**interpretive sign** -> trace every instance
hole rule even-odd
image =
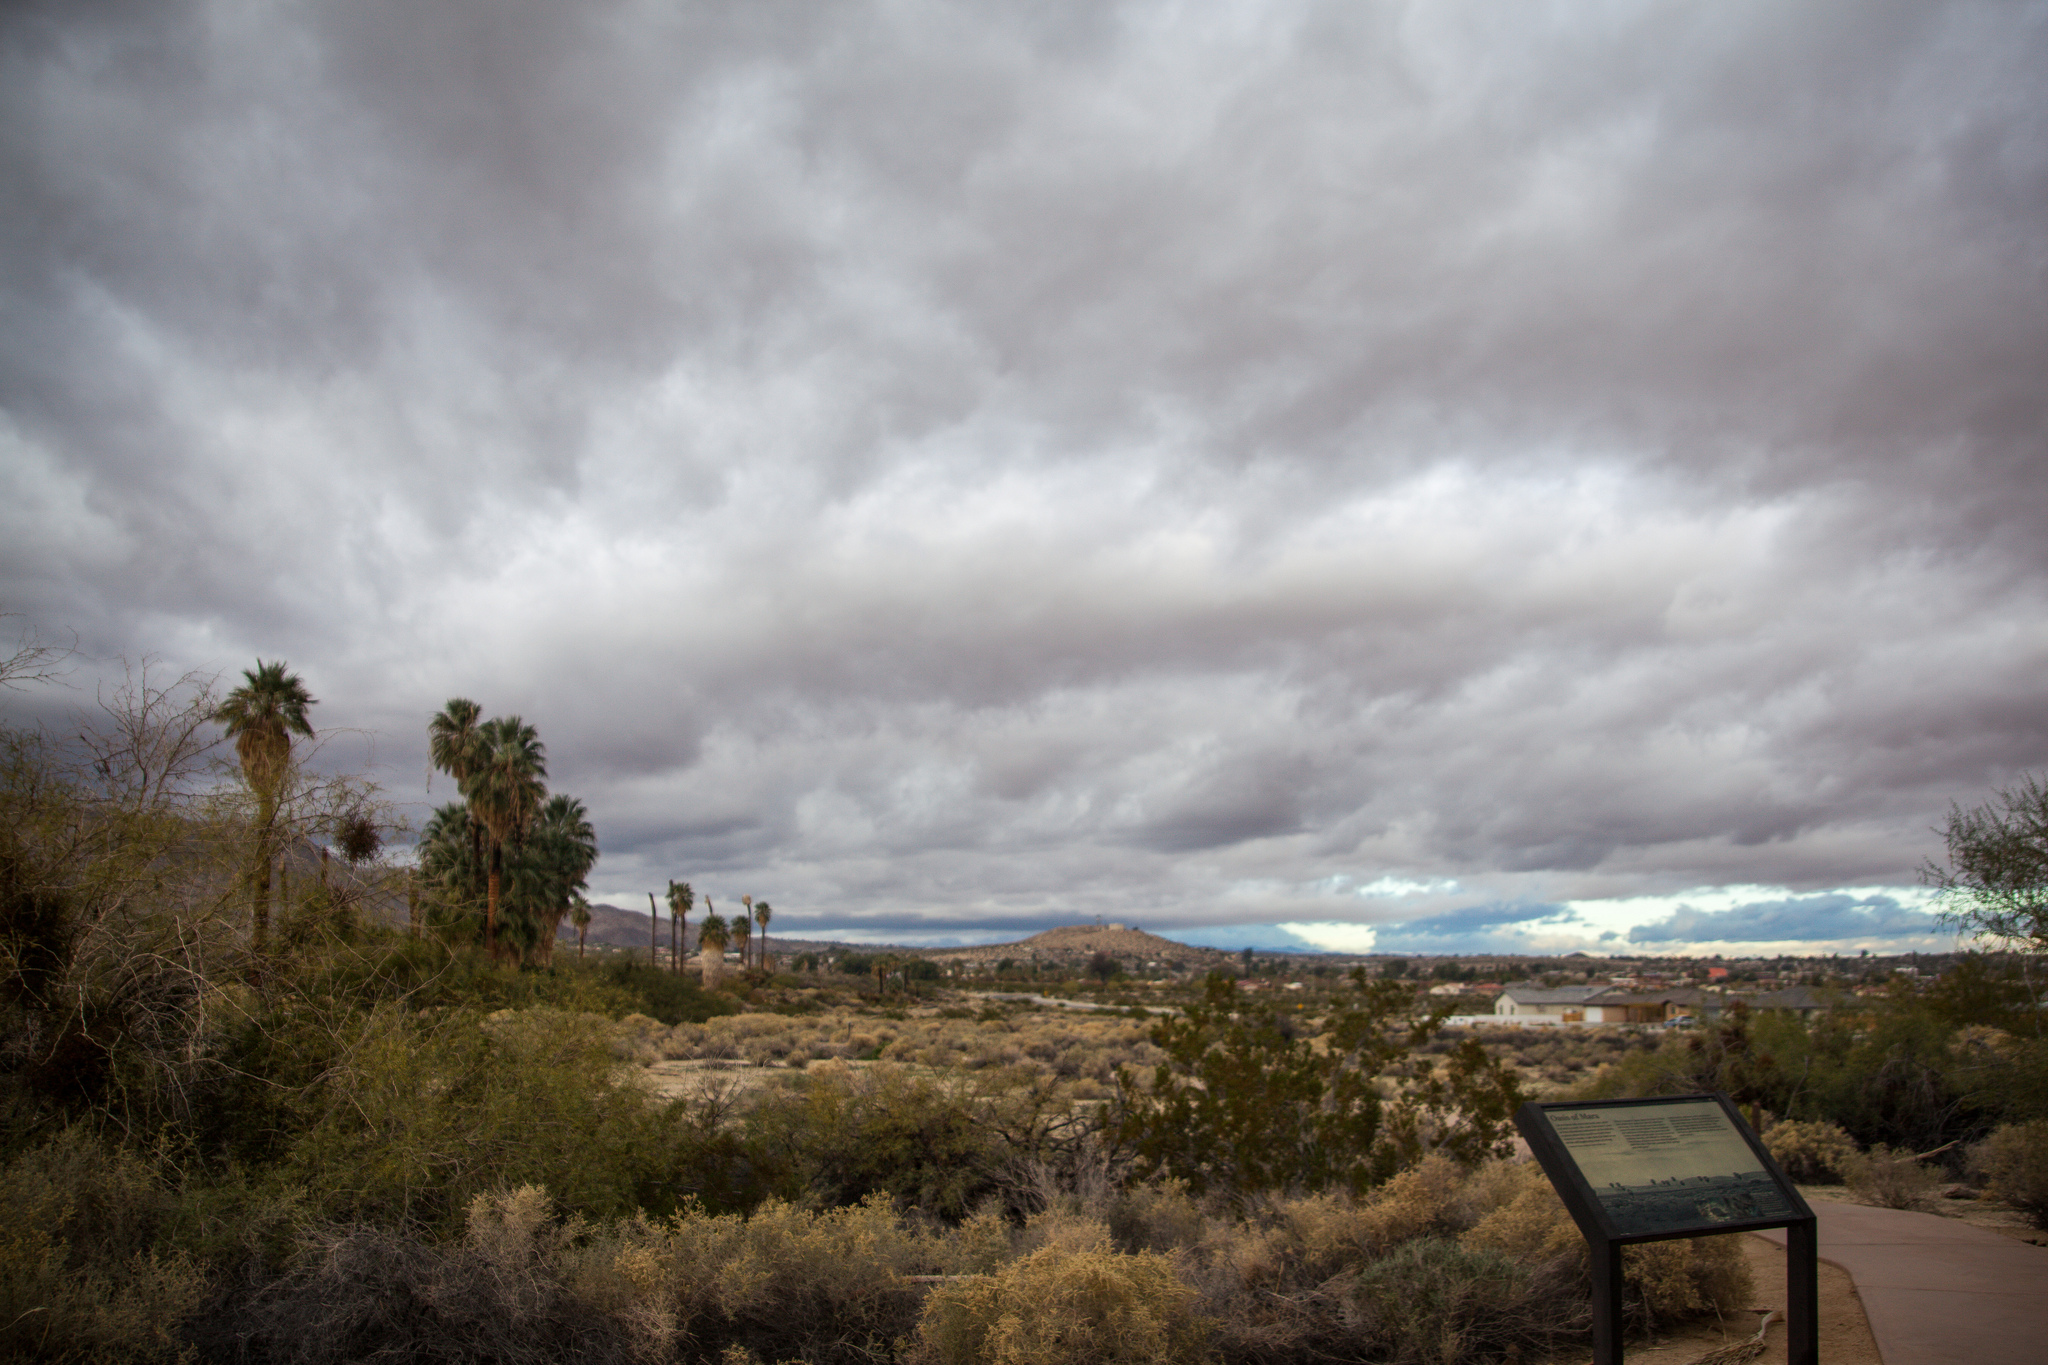
[[[1516,1124],[1588,1242],[1594,1261],[1595,1365],[1619,1365],[1622,1274],[1620,1247],[1634,1243],[1780,1227],[1788,1228],[1788,1356],[1793,1365],[1810,1365],[1817,1357],[1817,1248],[1814,1214],[1725,1095],[1707,1094],[1635,1100],[1523,1105]]]
[[[1542,1112],[1606,1218],[1610,1237],[1651,1239],[1726,1231],[1737,1225],[1780,1226],[1811,1214],[1789,1182],[1766,1166],[1767,1156],[1750,1141],[1737,1115],[1712,1095],[1619,1104],[1544,1105]]]

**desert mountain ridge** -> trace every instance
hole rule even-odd
[[[1134,961],[1181,969],[1217,967],[1231,960],[1232,955],[1219,950],[1187,945],[1120,924],[1096,925],[1059,926],[1016,942],[925,950],[923,955],[941,962],[993,963],[1006,958],[1025,961],[1067,961],[1088,959],[1098,952],[1127,963]]]

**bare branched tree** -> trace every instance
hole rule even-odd
[[[66,671],[61,665],[76,653],[75,643],[71,646],[56,646],[43,641],[31,627],[24,626],[18,634],[13,652],[0,660],[0,687],[20,689],[31,685],[57,681]],[[20,613],[0,613],[0,620],[19,619]]]

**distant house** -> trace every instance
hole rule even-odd
[[[1494,1014],[1498,1017],[1543,1018],[1560,1022],[1582,1022],[1586,1020],[1585,1001],[1603,991],[1603,987],[1585,986],[1548,988],[1529,983],[1507,985],[1494,1002]]]
[[[1653,990],[1608,989],[1588,998],[1584,1003],[1586,1023],[1639,1024],[1661,1023],[1683,1016],[1697,1016],[1707,995],[1703,992],[1688,988],[1666,988]]]
[[[1778,990],[1739,995],[1731,994],[1720,996],[1705,1012],[1714,1012],[1740,1001],[1753,1010],[1791,1011],[1807,1019],[1835,1008],[1839,999],[1839,993],[1803,986],[1796,986]]]

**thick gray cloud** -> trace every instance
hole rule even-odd
[[[102,661],[146,652],[218,670],[281,654],[309,678],[327,724],[373,731],[394,792],[418,800],[423,718],[453,693],[539,724],[560,785],[590,802],[605,849],[598,887],[622,900],[671,876],[770,895],[783,922],[933,932],[1104,915],[1153,927],[1380,920],[1750,884],[1813,890],[1910,884],[1948,802],[2048,762],[2048,387],[2048,5],[2015,3],[1171,5],[194,4],[14,5],[0,26],[0,597]],[[1363,891],[1389,878],[1439,889],[1395,898]]]

